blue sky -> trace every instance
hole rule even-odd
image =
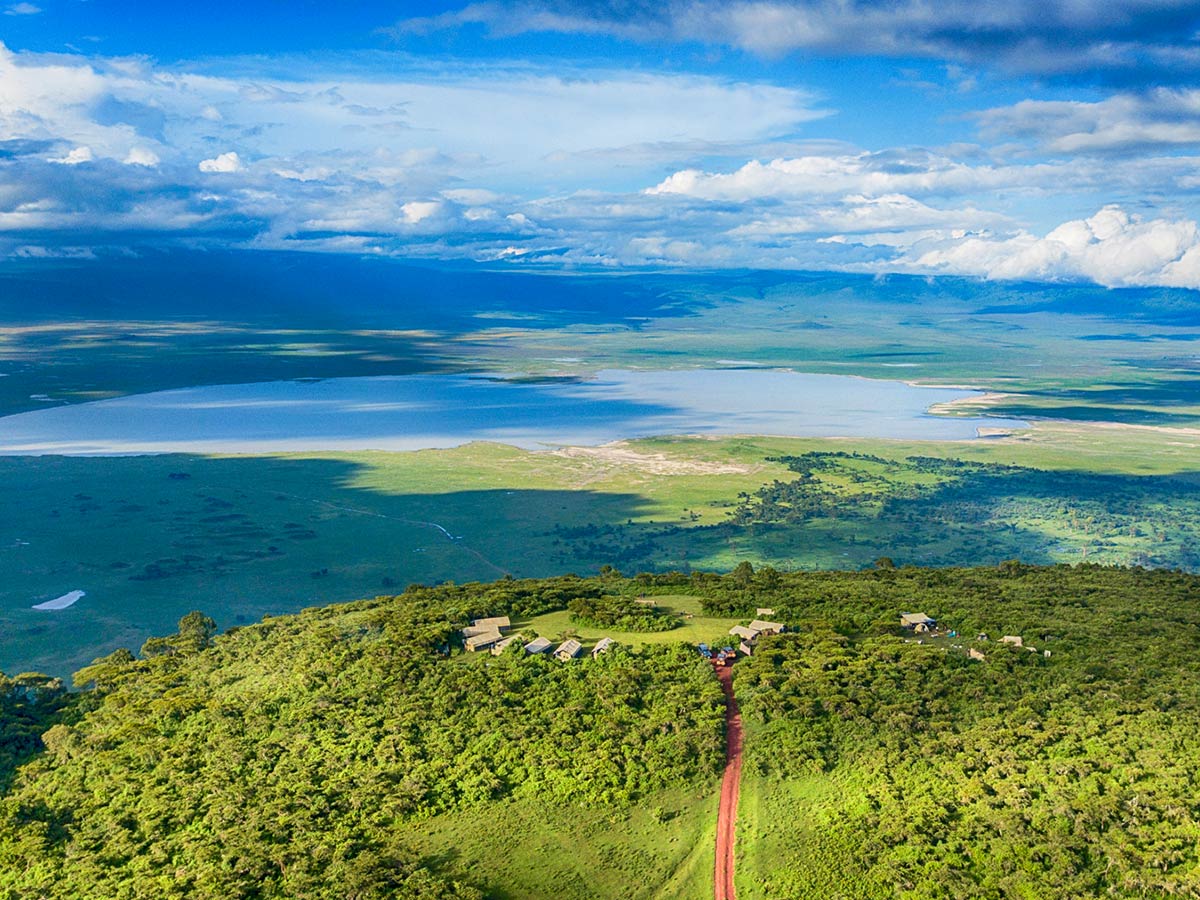
[[[231,2],[146,4],[100,0],[0,1],[0,253],[11,257],[123,254],[160,246],[232,247],[374,254],[556,269],[795,268],[1200,287],[1200,2],[1042,0],[1037,2],[790,0],[427,3]]]

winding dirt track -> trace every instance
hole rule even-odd
[[[732,684],[732,671],[727,668],[717,668],[716,672],[726,696],[726,763],[723,777],[717,826],[714,889],[715,900],[735,900],[736,895],[734,884],[734,846],[740,775],[742,763],[742,723]]]

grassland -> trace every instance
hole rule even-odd
[[[1032,561],[1105,561],[1127,563],[1151,558],[1186,566],[1185,549],[1196,544],[1188,490],[1200,468],[1196,436],[1135,428],[1064,426],[1001,439],[953,444],[747,438],[672,438],[567,453],[532,453],[490,443],[419,453],[299,454],[275,457],[0,458],[0,490],[11,510],[0,522],[0,562],[7,576],[0,588],[0,669],[64,673],[120,646],[135,648],[149,635],[163,632],[187,610],[201,606],[225,627],[302,607],[395,591],[411,583],[594,572],[607,563],[626,569],[732,568],[743,560],[782,568],[858,568],[888,554],[902,561],[993,562],[1016,556]],[[1050,474],[1019,483],[978,521],[965,521],[906,557],[892,548],[932,531],[934,517],[953,516],[955,507],[930,497],[906,519],[828,515],[798,525],[766,521],[734,527],[732,515],[764,486],[797,477],[785,464],[767,459],[815,451],[859,452],[901,461],[910,456],[958,458],[1075,473],[1058,485]],[[881,486],[868,477],[877,464],[861,460],[822,476],[848,504]],[[1142,534],[1130,533],[1130,522],[1102,531],[1107,493],[1126,497]],[[904,492],[931,478],[903,465],[889,474],[886,490]],[[55,612],[31,611],[31,605],[75,589],[88,591],[76,606]],[[1068,495],[1090,491],[1091,513]]]
[[[711,895],[716,800],[710,790],[661,792],[642,805],[614,808],[605,805],[558,807],[542,802],[519,800],[431,817],[404,830],[404,841],[423,858],[435,862],[439,871],[487,888],[488,896],[500,900],[541,900],[548,897],[627,897],[642,900],[703,900]]]
[[[550,612],[527,620],[514,620],[514,629],[530,637],[539,635],[554,639],[571,633],[585,643],[585,647],[604,637],[610,637],[623,644],[638,647],[654,644],[664,644],[682,641],[691,644],[705,643],[719,647],[730,643],[729,629],[743,621],[737,618],[707,616],[703,611],[701,597],[675,594],[656,594],[648,598],[665,612],[679,618],[679,625],[669,631],[657,632],[626,632],[613,629],[580,625],[572,621],[568,610]]]

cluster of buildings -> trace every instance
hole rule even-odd
[[[556,658],[564,661],[579,658],[584,652],[582,643],[575,639],[568,639],[556,645],[546,637],[538,637],[526,643],[522,634],[506,634],[511,627],[511,619],[505,616],[476,619],[461,631],[464,648],[469,652],[489,651],[498,656],[514,643],[522,643],[525,654],[540,655],[550,653]],[[606,652],[616,643],[610,638],[604,637],[597,641],[590,654],[594,658]]]
[[[778,634],[785,630],[785,624],[767,620],[760,617],[774,615],[774,610],[769,608],[758,608],[756,612],[757,618],[745,626],[738,625],[731,628],[729,634],[739,639],[738,651],[748,656],[752,655],[755,643],[760,636]]]

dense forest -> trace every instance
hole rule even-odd
[[[1196,474],[1138,475],[1056,470],[925,456],[885,457],[864,452],[814,451],[764,459],[785,465],[795,474],[709,503],[725,520],[703,522],[696,509],[688,508],[675,520],[594,523],[570,528],[556,525],[541,536],[549,540],[549,557],[563,569],[592,570],[603,560],[627,570],[658,570],[710,565],[729,567],[748,557],[781,567],[815,570],[859,568],[884,553],[900,562],[930,567],[976,565],[1016,558],[1039,564],[1088,562],[1200,571],[1200,480]]]
[[[78,672],[76,693],[29,673],[3,683],[6,784],[0,806],[0,897],[338,897],[459,898],[527,896],[475,879],[451,858],[417,852],[401,827],[494,804],[530,801],[545,810],[610,809],[613,826],[674,790],[712,797],[722,763],[722,698],[710,668],[683,642],[621,647],[599,658],[569,662],[526,656],[516,644],[497,657],[454,650],[453,630],[481,614],[510,614],[516,628],[538,613],[575,607],[623,609],[640,595],[691,594],[714,616],[749,619],[764,605],[790,627],[733,668],[747,729],[738,873],[743,900],[835,897],[974,898],[1195,897],[1200,889],[1200,577],[1172,571],[1082,566],[921,569],[881,560],[862,572],[788,573],[742,565],[729,574],[671,573],[413,587],[401,595],[276,617],[217,636],[205,615],[188,615],[175,635],[149,640],[138,655],[120,651]],[[919,635],[900,628],[899,613],[918,610],[938,618],[937,632]],[[562,888],[563,897],[599,896],[583,882]],[[629,896],[652,896],[656,885],[634,883]],[[999,642],[1003,635],[1022,636],[1023,647]],[[607,864],[637,866],[637,855]]]
[[[769,602],[794,633],[764,640],[753,658],[735,667],[735,684],[748,727],[746,770],[761,777],[764,809],[779,823],[747,836],[770,863],[759,871],[762,896],[781,899],[843,896],[920,898],[1023,897],[1053,898],[1198,896],[1200,880],[1200,579],[1178,572],[1084,566],[1030,567],[1014,561],[982,569],[897,568],[885,558],[874,572],[787,574],[743,566],[728,576],[675,575],[674,591],[687,581],[714,613],[750,615],[757,604]],[[898,613],[917,609],[939,619],[942,634],[919,636],[898,628]],[[780,784],[805,785],[821,797],[797,802]],[[1022,636],[1022,648],[998,642],[1004,635]],[[642,577],[665,587],[671,576]]]
[[[79,673],[94,684],[78,722],[53,726],[45,735],[45,752],[23,769],[0,806],[0,891],[16,897],[476,897],[474,888],[443,880],[423,866],[394,838],[394,825],[441,811],[512,797],[531,796],[549,805],[629,803],[671,784],[710,782],[722,763],[721,694],[702,661],[682,646],[612,653],[577,666],[525,655],[516,646],[506,655],[442,655],[452,631],[470,616],[538,609],[571,584],[585,592],[592,586],[571,579],[465,588],[415,589],[402,596],[279,617],[212,639],[200,615],[189,616],[176,636],[148,642],[141,659],[119,653]]]
[[[798,474],[793,481],[777,481],[741,498],[731,517],[731,525],[744,527],[803,526],[833,529],[848,541],[867,540],[902,560],[927,565],[948,565],[994,553],[1047,562],[1070,553],[1086,561],[1200,569],[1200,486],[1191,478],[1164,478],[1046,470],[1010,465],[916,456],[897,461],[863,453],[835,451],[774,458]]]

